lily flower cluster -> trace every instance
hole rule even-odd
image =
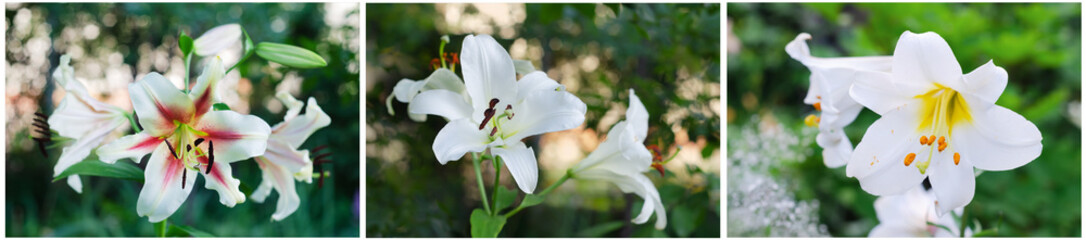
[[[830,167],[846,166],[846,175],[859,179],[861,188],[871,194],[886,197],[923,192],[922,183],[926,178],[932,186],[928,198],[904,196],[912,201],[924,201],[939,217],[950,211],[958,211],[972,201],[976,182],[974,168],[987,171],[1006,171],[1025,165],[1041,155],[1042,137],[1037,127],[1023,116],[995,103],[1007,85],[1008,73],[991,61],[964,75],[949,45],[940,35],[930,32],[918,34],[906,31],[901,36],[892,56],[826,58],[812,57],[805,41],[812,37],[804,32],[784,48],[792,58],[807,66],[812,73],[810,88],[805,103],[812,105],[822,116],[809,116],[806,123],[819,128],[817,142],[823,149],[824,162]],[[843,130],[865,106],[881,116],[866,131],[854,150]],[[876,228],[872,235],[902,232]],[[885,220],[883,211],[876,202],[880,220]],[[904,204],[891,204],[900,207]]]
[[[68,93],[48,120],[50,128],[61,136],[75,140],[65,147],[54,169],[55,177],[95,152],[100,161],[114,165],[119,159],[128,159],[138,164],[149,153],[136,209],[139,216],[147,216],[150,222],[163,221],[177,211],[192,191],[197,177],[205,177],[205,188],[216,191],[222,204],[230,208],[245,201],[247,196],[239,189],[240,181],[233,176],[231,163],[251,159],[257,162],[263,173],[264,180],[250,197],[261,203],[273,188],[279,193],[277,208],[272,220],[281,220],[296,210],[300,201],[294,187],[295,181],[312,182],[313,161],[309,157],[307,150],[297,150],[312,133],[330,124],[331,120],[311,96],[305,105],[286,92],[280,92],[277,96],[288,108],[284,121],[272,127],[259,117],[235,112],[219,100],[219,83],[226,75],[223,60],[215,55],[241,40],[243,31],[237,23],[215,27],[194,41],[193,54],[211,57],[194,85],[180,88],[159,73],[152,72],[127,86],[134,114],[119,107],[100,102],[91,96],[76,77],[68,55],[63,56],[52,78]],[[136,132],[115,140],[106,139],[110,132],[129,130],[121,126],[129,126]],[[82,192],[82,183],[77,175],[68,175],[68,184],[78,192]],[[307,105],[305,114],[299,115],[303,106]]]
[[[640,214],[631,221],[639,224],[647,222],[654,212],[657,217],[656,228],[661,230],[667,225],[664,207],[656,187],[644,173],[654,168],[663,173],[662,162],[653,162],[654,156],[643,143],[648,133],[648,112],[632,89],[629,90],[630,103],[626,113],[627,120],[613,125],[605,141],[586,158],[567,171],[563,178],[538,194],[534,194],[538,181],[538,164],[534,149],[523,142],[526,137],[576,128],[585,120],[586,104],[562,85],[534,67],[529,61],[512,59],[509,54],[495,39],[487,35],[470,35],[465,37],[459,55],[453,54],[452,65],[446,64],[445,58],[435,59],[431,66],[440,66],[427,79],[419,80],[403,79],[396,84],[391,95],[386,101],[390,114],[394,114],[391,103],[393,98],[406,104],[410,118],[415,121],[426,121],[426,115],[439,115],[448,121],[435,138],[432,148],[439,164],[460,160],[466,154],[472,154],[484,207],[491,216],[502,217],[496,213],[502,209],[490,209],[478,167],[480,159],[493,159],[496,167],[504,163],[521,191],[527,194],[521,206],[507,213],[504,218],[514,214],[524,207],[536,204],[532,200],[545,195],[568,179],[601,180],[617,185],[622,192],[638,194],[645,202]],[[454,73],[456,64],[460,62],[463,80]],[[449,37],[442,37],[442,52]],[[476,224],[473,214],[473,230]]]

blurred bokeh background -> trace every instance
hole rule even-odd
[[[1081,70],[1080,3],[1013,4],[909,3],[845,3],[772,4],[737,3],[728,5],[727,21],[728,95],[727,104],[728,152],[728,236],[865,236],[878,223],[873,206],[876,197],[863,191],[855,179],[846,177],[844,168],[830,169],[823,165],[821,151],[813,140],[818,130],[804,126],[803,117],[816,111],[802,102],[807,90],[810,71],[785,53],[784,46],[803,31],[814,37],[808,42],[815,57],[891,55],[899,36],[905,31],[939,33],[949,44],[966,73],[992,59],[1010,73],[1008,86],[996,103],[1019,113],[1038,126],[1044,138],[1042,155],[1027,165],[1010,171],[986,172],[977,177],[975,198],[965,211],[986,228],[999,227],[998,236],[1081,236],[1081,133],[1080,126]],[[859,142],[864,132],[879,116],[866,108],[845,131],[854,144]]]
[[[367,236],[469,237],[469,215],[481,202],[470,160],[460,160],[441,166],[430,147],[438,131],[447,123],[442,117],[432,116],[425,122],[415,122],[407,117],[407,105],[394,100],[392,116],[384,103],[400,79],[424,79],[431,74],[430,60],[438,57],[441,35],[450,35],[451,41],[444,51],[459,53],[463,37],[469,34],[492,34],[514,59],[528,59],[539,69],[565,86],[588,105],[585,124],[575,129],[528,138],[527,143],[535,149],[540,169],[540,190],[556,181],[566,170],[596,148],[613,124],[624,118],[630,88],[634,89],[650,113],[648,143],[660,145],[665,155],[678,152],[678,158],[666,165],[666,178],[649,171],[667,210],[667,229],[657,232],[650,223],[634,226],[628,219],[640,211],[641,199],[605,182],[571,180],[554,191],[542,205],[530,207],[510,218],[500,236],[519,237],[632,236],[681,237],[720,237],[720,77],[720,4],[367,4],[366,144]],[[517,190],[507,170],[501,167],[501,185]],[[483,176],[488,187],[492,185],[494,168],[484,162]]]
[[[317,184],[297,184],[302,202],[300,208],[281,222],[270,221],[279,194],[274,194],[260,205],[251,200],[230,209],[218,203],[218,193],[202,188],[201,179],[185,204],[170,217],[171,224],[181,224],[218,236],[359,236],[359,164],[359,47],[359,4],[310,4],[288,3],[260,4],[149,4],[139,3],[109,4],[35,4],[7,3],[5,7],[6,43],[6,182],[6,236],[153,236],[153,225],[136,214],[136,200],[142,184],[133,181],[99,177],[83,177],[83,194],[77,194],[64,181],[52,182],[52,168],[61,149],[50,150],[49,158],[43,157],[28,136],[34,112],[51,113],[65,93],[50,79],[62,53],[70,55],[76,76],[98,100],[131,110],[126,85],[151,72],[160,72],[178,86],[183,84],[184,64],[176,39],[182,30],[195,38],[212,27],[230,23],[241,23],[255,43],[272,42],[291,44],[315,51],[328,62],[328,67],[302,70],[271,63],[254,55],[220,82],[222,98],[234,111],[255,115],[272,124],[282,121],[285,108],[273,96],[278,91],[287,91],[299,99],[314,97],[322,108],[333,120],[330,126],[315,133],[301,148],[306,149],[326,145],[332,154],[331,175],[319,189]],[[233,163],[234,176],[243,182],[242,190],[248,195],[262,181],[261,172],[253,160]],[[240,41],[221,55],[228,67],[239,60],[242,47]],[[191,73],[193,80],[199,75],[206,60],[194,56]],[[128,134],[117,130],[112,137]]]

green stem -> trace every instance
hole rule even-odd
[[[537,195],[541,197],[544,197],[550,192],[555,189],[574,176],[572,169],[567,170],[565,175],[557,181],[548,187]],[[508,218],[522,210],[525,206],[524,205],[524,201],[522,200],[521,204],[515,209],[505,214],[503,217]]]
[[[159,237],[163,238],[166,237],[166,232],[167,226],[168,224],[166,219],[165,219],[160,222],[155,224],[158,236]]]
[[[495,156],[493,160],[492,160],[495,171],[494,178],[494,190],[491,197],[494,201],[493,202],[494,206],[492,207],[493,211],[491,215],[493,216],[497,214],[501,209],[496,209],[498,208],[497,204],[498,194],[498,188],[501,187],[500,182],[500,171],[501,161],[499,157]]]
[[[482,198],[483,204],[485,210],[488,214],[493,215],[489,205],[489,202],[486,196],[486,191],[481,173],[480,166],[480,162],[481,160],[478,153],[473,153],[473,165],[476,177],[481,198]]]
[[[135,132],[141,132],[142,130],[137,123],[137,122],[134,116],[134,112],[130,114],[129,113],[125,113],[126,116],[129,120],[132,128],[136,130]]]
[[[192,56],[191,52],[185,56],[185,60],[184,65],[185,63],[184,82],[185,82],[184,91],[186,93],[190,92],[189,88],[190,88],[189,84],[190,82],[189,75],[190,67],[190,63]]]
[[[444,56],[444,48],[446,44],[447,43],[443,40],[442,39],[439,49],[439,53],[438,58],[441,60],[442,68],[447,68],[446,62]]]

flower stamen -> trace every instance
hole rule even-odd
[[[820,102],[817,102],[813,104],[813,107],[818,111],[822,111],[821,104]]]
[[[811,114],[806,117],[804,121],[805,125],[806,125],[809,127],[813,127],[817,126],[820,121],[820,119],[819,117],[814,115],[815,114]]]
[[[904,161],[904,165],[906,166],[909,166],[915,159],[916,155],[915,153],[910,153],[905,157]]]
[[[955,152],[953,157],[954,161],[954,164],[957,165],[959,164],[960,160],[960,154],[957,152]]]

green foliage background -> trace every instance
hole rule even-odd
[[[707,89],[719,88],[720,56],[720,4],[525,4],[525,20],[515,26],[516,36],[542,42],[542,59],[535,61],[536,68],[547,72],[559,63],[585,55],[599,55],[599,69],[580,73],[580,79],[562,79],[562,84],[579,86],[574,93],[588,105],[585,126],[594,128],[613,103],[628,105],[627,89],[634,88],[651,115],[648,143],[660,142],[669,147],[676,137],[661,114],[673,109],[693,109],[676,122],[691,140],[706,139],[701,158],[709,158],[720,144],[719,107],[711,111],[720,102],[719,92]],[[452,40],[445,52],[459,52],[464,35],[439,32],[439,22],[443,17],[433,4],[367,4],[367,79],[366,94],[367,150],[367,216],[366,228],[368,237],[406,236],[411,237],[464,237],[469,235],[469,217],[473,208],[481,208],[480,201],[471,199],[475,178],[463,175],[470,172],[470,160],[453,161],[441,166],[433,155],[431,142],[447,121],[431,115],[426,122],[418,123],[407,118],[407,104],[394,101],[395,116],[390,116],[384,102],[399,79],[422,79],[430,74],[429,61],[437,56],[441,35],[449,34]],[[685,185],[652,175],[667,210],[668,225],[664,232],[653,229],[655,218],[642,225],[629,224],[629,219],[640,210],[641,199],[631,194],[622,195],[614,185],[573,180],[549,195],[543,204],[528,208],[509,219],[499,237],[643,236],[648,237],[720,237],[719,170],[708,170],[689,165],[685,171],[699,178],[694,183]],[[677,72],[684,68],[701,79],[692,99],[680,97]],[[407,154],[399,161],[376,153],[391,147],[405,147]],[[547,178],[548,171],[541,167],[539,191],[557,178]],[[514,41],[494,35],[507,50]],[[527,142],[539,151],[537,136]],[[597,136],[603,136],[610,129],[593,129]],[[517,190],[513,182],[502,180],[502,185]],[[468,7],[465,14],[479,12],[473,7]],[[606,20],[597,16],[615,14]],[[487,161],[483,168],[494,168]],[[491,180],[492,173],[482,175]],[[567,187],[578,192],[563,191]]]
[[[333,29],[324,22],[324,5],[287,3],[265,4],[147,4],[143,3],[101,4],[54,3],[50,4],[7,5],[5,22],[10,24],[21,9],[32,12],[31,23],[35,30],[50,29],[50,41],[61,38],[63,27],[96,24],[101,28],[99,38],[82,42],[88,58],[102,51],[107,53],[117,51],[123,54],[123,62],[135,66],[142,57],[137,49],[140,44],[149,43],[155,47],[169,45],[171,59],[182,57],[175,43],[180,31],[200,33],[221,24],[240,23],[255,42],[274,42],[290,44],[313,50],[327,60],[328,67],[302,70],[283,67],[270,67],[267,61],[254,56],[237,68],[253,84],[249,112],[272,124],[282,121],[282,113],[273,113],[264,107],[265,99],[272,98],[282,75],[293,71],[303,79],[300,100],[312,96],[333,120],[330,126],[315,132],[301,148],[310,149],[326,144],[332,153],[331,175],[319,189],[317,183],[297,185],[301,203],[299,209],[281,222],[270,221],[279,193],[272,194],[262,205],[249,200],[230,209],[219,203],[217,192],[203,188],[202,177],[187,200],[169,219],[171,225],[183,225],[218,236],[227,237],[260,236],[359,236],[358,199],[359,194],[358,149],[359,143],[358,48],[350,49],[349,44],[334,44],[326,40],[338,31],[347,39],[358,41],[358,29],[349,24]],[[8,134],[15,134],[6,154],[6,232],[9,237],[105,236],[148,237],[154,234],[153,224],[136,214],[136,203],[142,182],[100,177],[83,177],[83,194],[75,193],[64,181],[52,182],[53,166],[61,149],[52,149],[46,159],[35,148],[12,147],[26,145],[28,129],[9,129]],[[257,164],[251,160],[232,164],[235,177],[241,180],[246,197],[260,183],[262,176]],[[47,83],[36,105],[43,113],[51,113],[55,107],[50,97],[57,86]],[[11,46],[27,45],[28,40],[11,35],[14,28],[8,27],[9,46],[8,61],[19,61]],[[48,55],[48,73],[55,69],[61,54],[50,46],[44,54]],[[27,86],[46,79],[18,79],[8,75],[8,86]],[[282,32],[273,31],[270,19],[282,18],[286,24]],[[115,16],[116,24],[109,28],[103,24],[106,15]],[[193,58],[192,78],[196,79],[201,68]],[[9,122],[16,118],[9,110]],[[116,164],[131,164],[126,160]]]
[[[839,3],[777,4],[729,3],[727,18],[733,27],[729,32],[741,47],[737,52],[728,51],[728,116],[729,140],[740,134],[739,127],[749,122],[752,115],[774,116],[792,132],[800,132],[805,115],[814,112],[813,108],[802,103],[808,84],[809,70],[784,52],[784,46],[802,32],[810,33],[814,38],[808,42],[813,55],[821,57],[891,55],[898,38],[905,31],[939,33],[950,45],[966,73],[990,60],[1009,72],[1009,83],[997,104],[1018,112],[1037,125],[1042,132],[1044,149],[1040,157],[1023,167],[1008,171],[986,172],[977,177],[976,195],[965,211],[987,228],[999,227],[999,236],[1081,237],[1081,129],[1070,118],[1068,102],[1081,99],[1081,6],[1077,3],[1020,4],[958,3]],[[869,230],[878,223],[873,207],[875,197],[863,191],[856,180],[845,176],[844,168],[830,169],[823,165],[819,150],[814,150],[805,161],[788,165],[774,174],[790,184],[799,200],[817,200],[820,204],[819,218],[834,236],[866,236]],[[854,144],[858,143],[864,132],[879,116],[869,110],[865,110],[845,131]],[[808,145],[818,149],[812,138]]]

